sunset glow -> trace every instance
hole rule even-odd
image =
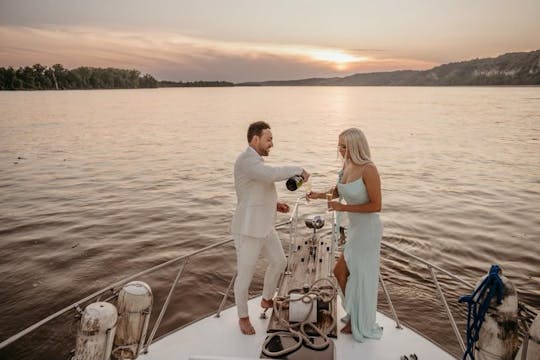
[[[357,73],[403,70],[424,70],[446,63],[485,57],[494,57],[505,53],[540,49],[540,25],[536,14],[540,13],[540,2],[528,0],[478,0],[473,3],[463,0],[432,2],[411,0],[405,10],[385,2],[361,2],[357,1],[315,2],[306,7],[290,1],[278,0],[259,6],[258,2],[243,2],[241,6],[219,2],[176,0],[160,0],[158,7],[142,1],[118,0],[111,3],[98,0],[90,2],[55,1],[53,7],[49,2],[9,1],[0,0],[0,67],[62,64],[69,68],[82,66],[132,68],[164,80],[182,81],[219,80],[238,82],[340,76]]]
[[[326,61],[331,62],[338,64],[344,64],[354,62],[359,62],[366,61],[368,58],[355,56],[341,51],[327,50],[322,50],[316,51],[310,55],[316,60]]]
[[[317,61],[322,61],[331,64],[334,69],[338,71],[344,71],[349,70],[350,67],[348,65],[352,63],[359,63],[367,61],[369,59],[366,57],[361,57],[352,55],[343,51],[335,50],[317,50],[310,53],[311,57]]]

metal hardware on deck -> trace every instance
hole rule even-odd
[[[383,280],[382,273],[381,275],[380,273],[379,278],[383,291],[384,292],[388,303],[391,309],[393,316],[394,319],[396,323],[396,328],[401,329],[402,329],[396,312],[387,289]]]
[[[293,223],[291,220],[289,223],[289,241],[288,252],[286,269],[284,273],[286,274],[284,275],[289,275],[291,274],[290,267],[290,260],[292,256],[292,250],[294,241],[293,240]]]
[[[400,358],[400,360],[418,360],[418,356],[417,358],[416,354],[410,354],[409,357],[406,355],[402,355]]]
[[[313,229],[313,233],[316,233],[316,230],[320,229],[324,226],[325,222],[324,218],[318,215],[305,219],[305,225],[309,228]]]
[[[450,309],[448,305],[445,297],[432,266],[428,264],[428,268],[430,271],[433,279],[434,285],[435,283],[440,298],[446,311],[452,327],[458,341],[463,352],[465,352],[466,348],[457,326]]]
[[[267,319],[267,311],[271,308],[263,308],[263,310],[260,315],[259,318],[262,319]]]
[[[330,257],[333,261],[334,257],[334,250],[337,244],[336,233],[335,235],[336,224],[335,211],[332,211],[332,223],[331,232],[332,230],[330,249]],[[330,261],[329,262],[328,276],[330,277],[334,277],[332,263],[334,262]]]
[[[301,330],[293,330],[300,326],[311,335],[318,336],[324,332],[324,336],[337,337],[337,325],[335,320],[337,316],[337,301],[335,296],[337,285],[333,276],[327,276],[327,271],[331,272],[335,260],[331,250],[334,246],[333,238],[327,237],[319,237],[320,232],[316,231],[324,226],[324,218],[318,215],[304,219],[306,227],[313,230],[309,235],[293,230],[290,247],[295,249],[288,260],[288,264],[290,273],[281,277],[277,297],[280,306],[274,306],[274,311],[268,325],[268,332],[277,333],[284,331],[296,334]],[[296,206],[293,224],[298,225],[298,210]],[[326,293],[328,288],[334,289],[333,296],[321,296]],[[281,306],[285,301],[289,306],[284,311]]]
[[[293,245],[295,241],[296,228],[298,215],[298,210],[299,202],[301,198],[298,198],[295,203],[292,213],[287,222],[280,224],[281,225],[289,224],[289,247],[288,252],[286,269],[284,273],[286,276],[291,274],[290,264],[290,260],[292,256],[293,249]]]

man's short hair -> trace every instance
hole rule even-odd
[[[263,121],[258,121],[251,124],[250,125],[247,132],[247,137],[248,143],[251,142],[252,138],[256,135],[260,137],[262,134],[263,130],[268,129],[270,129],[270,125],[267,123]]]

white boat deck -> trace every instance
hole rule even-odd
[[[148,353],[138,358],[146,360],[201,360],[220,359],[235,360],[260,359],[262,345],[265,339],[268,322],[271,314],[267,313],[269,319],[260,319],[260,297],[251,300],[249,304],[251,321],[256,331],[256,335],[248,336],[241,334],[238,325],[236,307],[232,307],[222,312],[220,318],[210,316],[170,334],[150,345]],[[363,343],[355,342],[351,335],[339,334],[337,339],[333,339],[335,346],[335,360],[341,360],[359,359],[366,360],[399,360],[402,355],[416,354],[419,360],[449,360],[455,358],[425,338],[407,328],[397,329],[393,320],[380,313],[376,313],[378,324],[384,327],[382,340],[369,340]],[[342,318],[345,314],[339,302],[338,318]],[[337,328],[343,327],[341,322]]]

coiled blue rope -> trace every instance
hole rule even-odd
[[[480,329],[484,321],[485,315],[494,296],[496,296],[497,300],[497,304],[501,304],[503,293],[503,284],[499,276],[500,268],[498,265],[492,265],[490,269],[489,273],[479,286],[475,289],[471,295],[466,295],[459,298],[459,303],[467,303],[468,307],[467,324],[467,347],[462,359],[467,360],[468,355],[470,359],[474,360],[474,347],[479,338]]]

